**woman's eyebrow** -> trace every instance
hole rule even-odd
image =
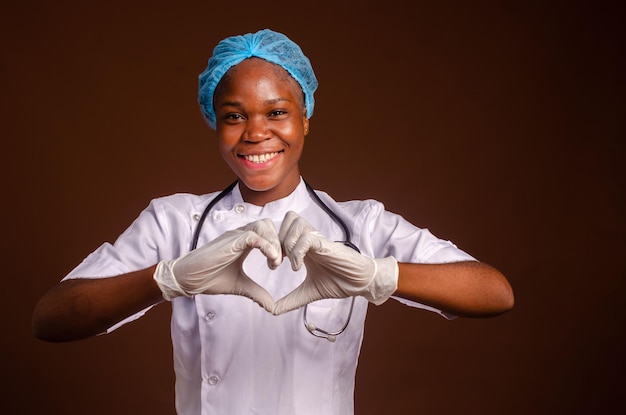
[[[240,102],[236,101],[224,101],[226,102],[222,102],[219,106],[220,108],[228,106],[237,107],[242,107],[242,105]]]
[[[279,98],[274,98],[266,100],[263,103],[266,105],[270,105],[275,104],[281,102],[291,102],[291,100],[287,98],[281,97],[277,97]],[[223,101],[219,106],[220,108],[229,106],[233,107],[242,108],[243,106],[242,102],[236,101]]]
[[[283,101],[289,102],[291,101],[287,98],[279,97],[278,98],[270,99],[263,102],[267,105],[272,104],[274,104]]]

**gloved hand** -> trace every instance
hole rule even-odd
[[[290,261],[294,270],[300,269],[304,263],[308,272],[303,283],[276,303],[273,314],[278,315],[301,307],[316,300],[331,298],[342,298],[360,295],[377,305],[383,304],[397,288],[398,272],[397,261],[392,257],[381,259],[372,259],[339,242],[333,242],[314,230],[306,220],[293,212],[287,212],[279,233],[279,237],[283,245],[283,249]]]
[[[267,257],[268,266],[272,269],[277,268],[282,261],[282,255],[280,243],[275,227],[272,221],[268,219],[263,219],[225,233],[206,245],[195,250],[177,259],[159,262],[153,277],[163,293],[164,299],[169,300],[181,295],[188,296],[196,294],[232,294],[245,296],[256,302],[271,313],[274,306],[274,300],[270,294],[245,274],[242,266],[245,259],[252,249],[257,248]]]

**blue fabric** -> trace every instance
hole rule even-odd
[[[216,128],[216,117],[213,102],[214,92],[218,84],[226,72],[232,67],[244,60],[251,57],[257,57],[278,65],[285,69],[300,85],[304,94],[307,115],[308,119],[313,115],[314,103],[314,93],[317,88],[318,83],[309,60],[303,53],[300,47],[283,34],[267,29],[256,32],[225,38],[217,44],[205,70],[199,75],[199,84],[198,99],[203,115],[212,129]]]

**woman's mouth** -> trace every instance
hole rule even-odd
[[[265,163],[271,160],[277,156],[281,152],[272,152],[268,153],[251,155],[240,155],[238,156],[252,163],[259,164]]]

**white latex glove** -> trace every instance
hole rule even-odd
[[[197,294],[233,294],[247,297],[256,302],[271,313],[274,306],[274,300],[270,294],[245,274],[242,266],[245,259],[252,249],[257,248],[267,257],[268,265],[271,269],[277,268],[282,261],[282,255],[280,243],[275,227],[272,221],[268,219],[263,219],[234,230],[228,231],[209,243],[177,259],[166,261],[160,261],[153,276],[167,301],[179,296],[191,296]]]
[[[287,212],[278,235],[283,244],[283,248],[295,271],[305,265],[307,274],[303,283],[276,303],[273,313],[277,315],[296,309],[317,300],[329,298],[342,298],[360,295],[377,305],[383,304],[397,288],[398,272],[397,261],[392,257],[380,259],[372,259],[339,242],[333,242],[314,230],[306,220],[293,212]]]

